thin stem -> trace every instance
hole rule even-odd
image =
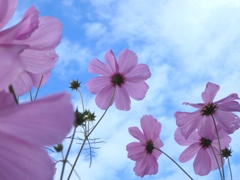
[[[39,91],[43,78],[44,75],[42,75],[40,82],[38,86],[37,91],[35,95],[34,100],[35,101],[37,97]]]
[[[81,91],[78,89],[77,89],[80,95],[81,99],[81,100],[83,111],[84,113],[84,106],[83,97]]]
[[[19,105],[19,102],[14,90],[12,85],[10,85],[9,88],[10,93],[12,93],[15,101],[17,105],[18,103]]]
[[[213,120],[214,124],[214,125],[216,132],[218,143],[220,155],[221,163],[222,167],[221,165],[222,169],[222,179],[224,180],[225,179],[224,168],[223,160],[221,152],[221,147],[220,140],[218,132],[216,123],[214,118],[212,114],[211,116]]]
[[[228,159],[228,163],[230,174],[231,180],[233,180],[232,175],[232,170],[231,169],[229,157],[226,159]]]
[[[32,92],[30,90],[30,99],[32,103]]]
[[[222,175],[220,166],[215,152],[211,144],[210,146],[211,148],[213,153],[218,166],[218,168],[220,175],[221,179],[223,179],[223,176]]]
[[[82,151],[83,147],[85,144],[85,143],[90,135],[100,122],[101,121],[108,110],[110,106],[111,105],[115,94],[116,89],[115,87],[111,98],[107,108],[104,112],[102,116],[100,118],[96,124],[88,134],[84,134],[85,136],[84,140],[83,141],[82,145],[80,149],[73,165],[68,177],[68,180],[69,180],[74,169],[78,160],[78,158],[79,158]]]
[[[167,154],[161,150],[157,148],[153,148],[159,151],[165,155],[166,156],[180,168],[191,180],[193,180],[193,179],[181,166]]]
[[[64,179],[63,178],[64,171],[68,156],[73,142],[76,131],[76,128],[78,127],[74,127],[74,131],[72,136],[70,144],[67,151],[66,156],[63,161],[63,164],[61,174],[60,180]]]

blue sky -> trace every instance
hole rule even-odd
[[[110,179],[115,180],[126,179],[135,180],[140,179],[133,173],[134,162],[127,158],[126,145],[134,140],[128,133],[128,126],[139,126],[141,117],[146,114],[151,114],[162,123],[162,131],[160,136],[164,143],[162,150],[178,161],[178,157],[185,148],[175,143],[173,136],[176,126],[174,115],[174,111],[193,111],[194,109],[181,104],[186,101],[195,103],[202,102],[201,95],[208,81],[219,84],[221,88],[215,100],[225,97],[231,93],[240,93],[240,12],[240,2],[236,0],[215,0],[211,1],[205,0],[200,1],[194,0],[151,0],[147,1],[141,0],[61,0],[57,1],[49,0],[19,0],[17,10],[8,26],[17,23],[30,5],[34,5],[39,11],[41,16],[53,16],[59,19],[63,24],[63,32],[61,44],[56,48],[59,58],[48,82],[40,91],[40,97],[65,90],[71,93],[74,106],[81,106],[79,95],[69,89],[69,82],[73,79],[77,79],[82,82],[82,90],[86,108],[96,112],[99,118],[103,112],[97,108],[94,101],[95,96],[90,94],[85,85],[88,80],[95,76],[88,73],[87,69],[90,61],[94,58],[104,61],[104,54],[111,48],[117,57],[122,49],[127,48],[133,50],[138,56],[140,63],[147,63],[153,76],[147,81],[150,87],[145,99],[141,101],[132,100],[130,112],[118,111],[113,105],[92,136],[100,139],[106,143],[100,144],[101,148],[97,150],[91,168],[89,168],[89,159],[82,156],[79,160],[76,170],[82,180],[103,180]],[[158,160],[159,166],[159,171],[157,175],[144,177],[144,179],[157,179],[161,180],[186,179],[185,175],[167,158],[162,154]],[[240,179],[239,168],[240,148],[238,140],[240,133],[238,129],[233,135],[231,146],[234,154],[231,159],[234,179]],[[219,179],[217,170],[205,177],[195,176],[192,165],[193,160],[180,165],[195,179]],[[70,156],[72,162],[80,145],[76,144]],[[55,179],[60,179],[58,170]],[[71,179],[78,179],[75,175]],[[56,159],[60,157],[53,155]],[[61,168],[60,163],[57,168]]]

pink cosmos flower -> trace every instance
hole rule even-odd
[[[218,142],[217,137],[215,133],[209,134],[210,133],[204,134],[206,132],[202,132],[195,130],[194,130],[186,140],[182,134],[180,128],[177,128],[174,135],[175,141],[179,144],[183,146],[188,146],[182,153],[179,158],[179,161],[183,163],[184,162],[188,161],[194,157],[195,157],[195,159],[193,163],[194,170],[197,175],[201,175],[202,176],[209,174],[210,171],[218,169],[218,165],[213,153],[212,148],[213,148],[219,164],[221,168],[221,165],[220,152],[218,146]],[[225,148],[226,147],[228,148],[231,141],[231,137],[224,131],[218,126],[219,140],[220,138],[221,146],[221,150]],[[224,158],[223,161],[224,163]]]
[[[135,142],[129,143],[126,147],[127,152],[128,150],[128,156],[131,160],[136,161],[135,167],[134,168],[135,174],[142,177],[148,174],[151,175],[156,174],[158,171],[158,165],[157,160],[158,158],[161,154],[161,152],[153,148],[160,148],[164,145],[159,136],[160,135],[161,127],[161,123],[156,120],[153,116],[149,115],[146,115],[141,118],[141,125],[143,132],[140,131],[138,127],[130,127],[129,129],[129,133],[134,137],[140,141],[141,142]]]
[[[0,144],[0,178],[6,180],[21,179],[48,180],[52,180],[54,175],[53,166],[53,162],[44,149],[43,146],[47,146],[54,145],[61,142],[69,132],[72,127],[74,120],[74,112],[71,104],[69,94],[63,93],[54,95],[29,103],[18,105],[14,104],[14,102],[12,94],[2,91],[0,94],[0,135],[1,139]]]
[[[234,100],[240,99],[236,93],[231,94],[225,98],[215,102],[213,100],[217,93],[220,88],[218,85],[208,82],[205,90],[202,94],[202,98],[205,103],[191,104],[193,103],[184,102],[183,104],[189,105],[195,108],[198,108],[198,110],[192,113],[184,112],[177,112],[174,114],[176,118],[176,123],[179,127],[182,134],[187,139],[189,135],[198,128],[201,133],[204,134],[215,132],[214,124],[212,119],[214,118],[216,122],[222,129],[228,133],[232,133],[240,127],[240,120],[238,116],[232,113],[232,111],[240,112],[240,107],[239,103]]]
[[[97,59],[94,59],[91,61],[88,69],[90,73],[99,74],[101,75],[94,78],[89,81],[86,85],[90,92],[97,95],[95,100],[98,107],[102,109],[106,109],[109,104],[115,88],[116,88],[114,98],[110,106],[114,101],[117,109],[124,110],[130,110],[130,97],[136,100],[141,100],[144,98],[149,87],[144,81],[148,79],[151,75],[150,71],[147,65],[143,64],[138,64],[138,57],[134,52],[127,49],[125,49],[119,53],[118,61],[117,61],[111,49],[105,55],[106,65]]]
[[[17,95],[21,95],[29,91],[34,87],[38,87],[42,75],[48,75],[43,77],[42,85],[45,83],[54,65],[58,58],[58,56],[55,52],[54,48],[58,45],[61,39],[62,25],[59,20],[51,17],[46,16],[38,18],[38,12],[34,6],[32,6],[27,10],[22,19],[19,23],[12,27],[4,30],[0,31],[0,53],[1,57],[0,64],[0,71],[4,71],[7,76],[1,77],[0,76],[0,80],[6,78],[2,84],[2,88],[8,89],[8,85],[11,83],[13,86],[14,90]],[[5,26],[12,16],[15,10],[17,4],[17,0],[0,0],[0,30]],[[10,73],[10,75],[6,73]]]

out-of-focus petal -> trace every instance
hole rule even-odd
[[[230,134],[234,132],[235,130],[239,129],[240,125],[240,120],[238,116],[230,112],[220,111],[216,111],[214,115],[214,117],[217,121],[221,128],[225,131]]]
[[[190,145],[194,143],[201,138],[199,137],[201,136],[199,136],[197,131],[196,130],[192,132],[190,136],[186,139],[182,134],[180,130],[180,128],[177,128],[174,134],[174,138],[175,140],[179,145],[186,146]]]
[[[141,128],[143,129],[144,135],[146,140],[154,140],[159,137],[159,136],[161,129],[161,125],[158,121],[157,123],[157,120],[150,115],[146,115],[141,118]]]
[[[136,54],[132,51],[127,49],[125,49],[121,51],[118,58],[119,70],[120,73],[125,74],[133,70],[133,68],[137,66],[138,58]]]
[[[217,93],[220,88],[220,86],[209,82],[206,84],[206,88],[205,90],[202,94],[202,98],[205,104],[207,104],[213,102],[213,100],[215,97]]]
[[[0,91],[0,109],[4,108],[5,107],[12,107],[16,105],[16,103],[14,99],[13,94],[9,93],[7,93],[4,91]]]
[[[103,63],[97,59],[96,58],[91,61],[89,66],[88,69],[89,72],[95,74],[99,74],[105,76],[111,76],[113,73],[109,66]]]
[[[137,139],[143,144],[141,145],[146,145],[146,140],[143,134],[139,129],[138,127],[129,127],[129,129],[128,130],[131,135]]]
[[[211,170],[211,160],[209,154],[207,150],[203,148],[201,148],[198,153],[195,159],[193,164],[195,173],[198,175],[204,176],[205,175],[209,174],[209,173]]]
[[[119,67],[119,66],[112,50],[109,50],[105,55],[105,59],[110,68],[112,73],[110,74],[118,73]]]
[[[126,111],[130,110],[130,100],[129,95],[126,90],[122,85],[122,87],[118,87],[117,85],[115,95],[115,102],[116,108],[120,110],[124,110]]]
[[[240,112],[240,104],[238,102],[234,101],[228,101],[228,102],[217,104],[217,110],[226,111],[235,111]]]
[[[1,131],[0,132],[1,139],[0,144],[0,148],[1,170],[0,168],[1,179],[7,180],[20,179],[27,179],[42,180],[44,179],[49,180],[53,179],[54,174],[52,168],[53,170],[53,162],[49,157],[45,150],[44,150],[38,145],[34,144],[30,144],[22,140],[23,135],[29,136],[34,139],[30,134],[26,135],[23,131],[19,136],[20,138],[9,135],[11,134],[6,134]],[[24,119],[17,119],[18,121]],[[46,132],[42,132],[43,135]],[[11,130],[14,131],[14,129]],[[38,139],[35,140],[38,141]]]
[[[114,101],[114,97],[113,99],[110,103],[110,101],[113,95],[114,90],[114,86],[113,88],[111,84],[109,85],[108,85],[101,89],[98,93],[96,97],[95,101],[98,107],[105,110],[108,106],[109,105],[110,107],[113,103]]]
[[[199,143],[194,142],[196,143],[192,144],[184,150],[181,154],[179,158],[179,161],[183,163],[190,160],[191,159],[198,153],[200,148],[201,148],[199,144]]]
[[[38,50],[51,50],[53,49],[60,43],[62,34],[62,23],[57,19],[49,16],[46,16],[38,18],[39,22],[38,27],[31,35],[30,37],[20,42],[19,40],[19,43],[29,44],[31,48],[31,49]],[[15,43],[17,43],[16,40]]]
[[[128,80],[126,81],[133,82],[139,82],[144,81],[151,77],[151,73],[148,66],[144,64],[138,64],[137,66],[128,73],[123,76]]]
[[[0,30],[5,26],[12,16],[13,15],[17,5],[17,2],[19,1],[15,0],[0,0],[0,5],[1,3],[0,10]]]
[[[13,88],[16,95],[19,96],[20,96],[31,90],[33,86],[33,83],[31,78],[27,72],[25,71],[23,72],[22,73],[18,75],[17,79],[15,79],[12,83]]]
[[[130,96],[132,98],[136,100],[141,100],[145,97],[146,93],[149,88],[149,86],[144,82],[140,82],[134,83],[126,81],[122,86],[125,87],[125,88]]]
[[[28,46],[22,45],[24,46],[12,45],[0,45],[0,52],[1,56],[0,63],[0,91],[4,89],[8,89],[8,87],[11,83],[23,70],[23,68],[20,63],[19,54]]]
[[[101,90],[107,86],[109,87],[110,85],[112,90],[113,89],[113,85],[112,85],[109,77],[105,76],[97,76],[99,77],[95,77],[91,79],[91,80],[86,83],[86,85],[88,89],[92,94],[96,94],[100,92]]]
[[[138,161],[140,160],[147,155],[145,149],[145,148],[141,143],[137,142],[131,142],[133,143],[129,143],[126,147],[127,152],[128,150],[128,158],[132,159],[130,160]]]
[[[54,50],[48,50],[42,51],[36,50],[26,49],[20,54],[22,66],[24,67],[25,71],[27,71],[36,74],[44,74],[50,72],[53,68],[55,64],[58,59],[58,55],[56,54]]]
[[[33,32],[38,28],[38,12],[34,6],[33,6],[29,8],[24,15],[23,19],[19,23],[12,27],[8,29],[4,30],[0,32],[0,43],[10,43],[14,42],[15,45],[17,43],[13,40],[21,40],[21,41],[30,37]],[[26,44],[24,43],[19,43],[22,44]]]
[[[73,108],[70,101],[70,96],[64,92],[59,94],[53,95],[30,103],[22,104],[19,106],[12,107],[11,110],[12,113],[9,113],[9,109],[2,109],[0,112],[0,121],[1,125],[0,128],[0,132],[7,134],[14,137],[21,137],[21,139],[27,142],[38,145],[52,145],[61,142],[65,137],[72,127],[74,122],[74,113]]]

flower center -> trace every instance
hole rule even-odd
[[[202,147],[207,148],[211,145],[212,142],[213,141],[205,138],[201,138],[200,140],[200,144]]]
[[[145,149],[148,154],[152,154],[153,148],[154,150],[154,145],[152,141],[150,140],[147,142],[146,149]]]
[[[122,75],[118,73],[116,75],[115,73],[113,77],[112,78],[112,83],[115,85],[113,86],[119,85],[117,86],[121,86],[121,85],[124,81],[124,79]]]
[[[202,111],[202,115],[208,116],[213,114],[216,110],[216,105],[212,105],[214,104],[212,103],[207,105],[202,109],[201,113]]]

